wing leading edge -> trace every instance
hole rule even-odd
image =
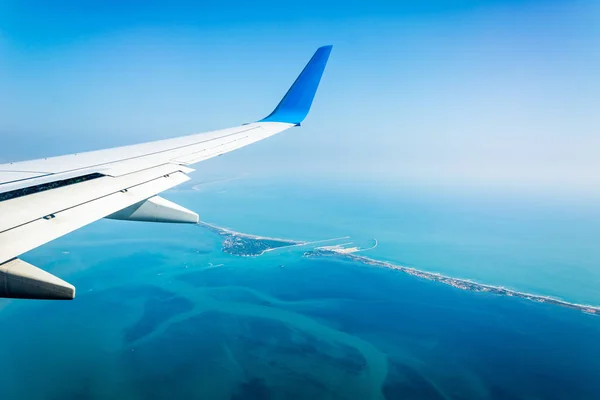
[[[0,165],[0,297],[48,299],[71,299],[75,297],[75,287],[32,265],[17,259],[21,254],[102,218],[142,221],[195,223],[199,220],[197,214],[157,196],[161,192],[188,180],[187,174],[193,171],[189,165],[232,151],[299,125],[308,114],[331,50],[331,46],[325,46],[318,49],[273,112],[260,121],[229,129],[110,149]]]

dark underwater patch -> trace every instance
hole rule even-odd
[[[263,379],[255,378],[250,380],[239,385],[238,392],[231,396],[231,400],[270,400],[272,397],[268,387]]]
[[[388,375],[382,387],[382,392],[387,400],[419,400],[423,399],[432,400],[443,400],[447,398],[436,389],[433,385],[423,378],[419,372],[408,366],[389,360]]]
[[[177,296],[167,298],[162,297],[156,298],[151,298],[147,300],[144,306],[144,313],[141,319],[124,331],[124,340],[128,343],[139,339],[151,333],[163,322],[177,315],[193,309],[193,303],[185,298]]]
[[[355,386],[354,380],[363,373],[366,362],[363,357],[356,349],[337,343],[329,343],[278,320],[210,311],[171,325],[164,333],[136,346],[134,351],[124,351],[123,360],[136,390],[140,395],[160,398],[159,394],[179,398],[187,397],[210,398],[212,385],[222,389],[223,383],[216,385],[214,379],[230,383],[232,400],[273,398],[300,399],[325,397],[332,398],[348,398],[335,393],[340,382],[347,382],[339,390],[344,391]]]

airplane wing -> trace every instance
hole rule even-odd
[[[68,283],[18,258],[26,252],[102,218],[140,221],[198,223],[199,215],[156,195],[190,179],[187,175],[193,171],[189,166],[264,139],[295,126],[299,126],[309,111],[332,47],[325,46],[318,49],[273,112],[262,120],[233,128],[140,144],[29,161],[0,164],[0,297],[47,299],[74,299],[76,289]]]

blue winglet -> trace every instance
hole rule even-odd
[[[258,122],[277,122],[290,123],[298,125],[305,119],[310,109],[314,97],[333,46],[329,45],[318,48],[313,56],[273,112]]]

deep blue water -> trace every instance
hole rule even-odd
[[[25,259],[69,280],[79,288],[75,302],[3,302],[0,336],[0,385],[3,399],[162,399],[166,398],[245,399],[598,399],[600,394],[600,319],[574,310],[512,298],[463,291],[393,271],[374,268],[334,258],[302,258],[303,249],[281,250],[256,258],[237,257],[220,252],[220,236],[196,226],[138,224],[113,221],[101,221],[28,254]],[[300,239],[317,239],[345,232],[352,223],[348,216],[357,210],[356,202],[373,202],[359,196],[339,209],[326,205],[316,221],[299,221],[272,203],[294,204],[295,191],[250,191],[257,200],[231,183],[198,192],[173,192],[169,196],[199,211],[205,219],[247,232]],[[402,259],[408,256],[399,249],[395,255],[389,248],[374,256]],[[404,220],[398,235],[419,227]],[[386,211],[381,204],[375,214],[398,215],[396,209]],[[364,233],[364,240],[382,233],[382,228]],[[463,239],[477,236],[462,226]],[[419,221],[422,209],[415,207],[411,215]],[[473,257],[484,259],[485,245]],[[545,254],[532,254],[528,260],[542,259]],[[316,202],[304,209],[323,209]],[[448,264],[457,261],[447,252]],[[305,186],[312,199],[319,198]],[[477,221],[475,231],[485,224]]]

